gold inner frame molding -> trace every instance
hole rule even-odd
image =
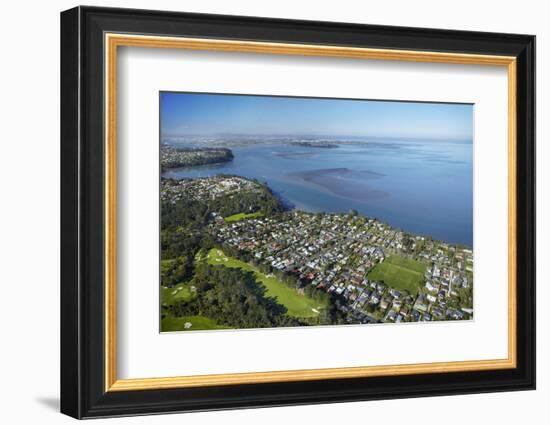
[[[436,52],[364,48],[335,46],[171,37],[107,33],[104,40],[105,52],[105,146],[105,298],[105,391],[126,391],[279,382],[404,375],[424,373],[444,373],[464,371],[477,371],[515,368],[517,363],[516,352],[516,271],[517,234],[516,223],[516,83],[516,57]],[[125,379],[117,379],[116,269],[117,261],[116,221],[117,201],[116,158],[117,134],[117,51],[120,46],[257,53],[268,54],[294,55],[401,61],[500,66],[507,68],[508,76],[508,355],[505,359],[352,367],[242,373]]]

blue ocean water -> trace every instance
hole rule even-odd
[[[385,140],[381,142],[341,144],[336,148],[323,148],[293,145],[286,143],[258,143],[245,147],[231,147],[234,155],[233,161],[217,165],[169,170],[163,176],[174,178],[193,178],[224,174],[236,174],[266,182],[272,190],[296,208],[313,212],[347,212],[353,208],[363,215],[377,218],[393,226],[416,234],[427,235],[439,240],[472,246],[473,234],[473,144],[442,141],[413,141]]]

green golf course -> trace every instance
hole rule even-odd
[[[170,305],[177,301],[182,301],[189,298],[193,296],[191,288],[188,284],[181,284],[172,288],[168,288],[161,285],[161,303],[164,305]]]
[[[252,265],[234,258],[226,256],[221,250],[214,248],[208,252],[207,259],[208,263],[212,265],[222,266],[232,268],[239,268],[243,270],[253,272],[257,281],[266,287],[266,295],[272,297],[276,298],[278,302],[286,307],[288,311],[287,314],[291,316],[304,318],[317,317],[321,309],[325,308],[325,306],[306,296],[301,294],[295,289],[288,286],[272,275],[265,275]]]
[[[161,328],[163,332],[178,331],[200,330],[231,329],[228,327],[219,325],[213,320],[207,317],[197,315],[195,316],[189,316],[177,317],[169,316],[162,319]]]

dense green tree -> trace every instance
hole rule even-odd
[[[265,288],[256,281],[253,273],[233,268],[211,266],[207,264],[202,264],[196,268],[193,283],[196,289],[197,296],[189,300],[179,302],[172,307],[172,312],[175,316],[202,315],[215,319],[217,323],[236,328],[253,328],[287,326],[297,326],[305,324],[286,315],[287,309],[276,302],[275,298],[267,297]]]
[[[182,282],[189,280],[192,276],[193,267],[193,263],[192,258],[185,256],[179,256],[174,259],[167,262],[167,267],[161,267],[161,285],[168,287],[172,287]]]

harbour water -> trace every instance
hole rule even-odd
[[[337,148],[303,146],[281,142],[258,142],[243,146],[230,147],[234,155],[234,160],[222,164],[169,170],[162,175],[172,178],[193,178],[224,174],[234,174],[266,182],[273,191],[293,207],[312,212],[347,212],[352,209],[363,215],[377,218],[395,227],[417,234],[429,236],[435,239],[472,246],[473,234],[473,144],[444,141],[403,141],[386,139],[382,141],[370,141],[338,144]]]

